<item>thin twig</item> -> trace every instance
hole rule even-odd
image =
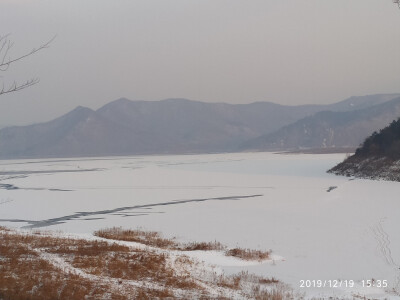
[[[7,39],[4,41],[7,45],[6,49],[0,64],[0,70],[6,70],[11,64],[21,60],[40,51],[41,50],[49,47],[50,43],[57,37],[55,35],[54,37],[44,44],[43,44],[37,48],[33,48],[31,51],[26,54],[13,59],[9,58],[7,61],[7,55],[9,50],[12,48],[13,44]],[[3,50],[4,46],[3,44],[2,48]]]
[[[37,48],[34,48],[29,52],[25,54],[18,57],[14,58],[9,57],[9,52],[13,45],[9,38],[9,34],[0,36],[0,71],[4,72],[7,71],[10,65],[36,53],[44,49],[48,48],[51,43],[53,42],[56,37],[56,35],[48,41]],[[0,91],[0,96],[4,94],[15,92],[37,84],[40,81],[39,78],[32,78],[21,84],[19,84],[15,81],[9,86],[5,88],[4,83]]]
[[[15,81],[10,87],[6,88],[5,89],[4,85],[0,91],[0,96],[4,94],[5,94],[18,91],[34,85],[38,83],[41,80],[38,78],[33,78],[29,80],[28,79],[25,83],[18,85]]]

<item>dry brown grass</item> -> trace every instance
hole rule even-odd
[[[225,253],[227,256],[231,256],[239,258],[245,260],[254,260],[261,261],[270,259],[270,257],[271,251],[265,251],[249,249],[238,248],[234,248],[226,251]]]
[[[0,257],[0,299],[82,299],[86,296],[93,299],[107,292],[107,287],[100,284],[95,284],[74,274],[61,272],[51,264],[45,260],[41,259],[39,255],[34,251],[30,250],[29,237],[22,236],[1,232]]]
[[[94,232],[94,235],[103,238],[115,240],[135,242],[154,247],[165,249],[187,251],[191,251],[200,250],[204,251],[211,250],[223,250],[227,248],[220,243],[216,241],[212,242],[201,242],[179,243],[172,239],[163,238],[159,232],[151,231],[146,231],[138,229],[134,230],[128,229],[123,229],[120,227],[115,227],[111,228],[103,229]]]
[[[258,300],[277,300],[290,299],[294,299],[293,294],[290,292],[285,291],[284,289],[276,288],[275,288],[271,290],[262,290],[258,288],[257,288],[253,290],[253,299]]]
[[[218,284],[221,286],[242,291],[244,291],[246,295],[248,295],[250,299],[261,300],[272,300],[295,299],[292,290],[286,285],[282,283],[278,280],[274,278],[266,278],[243,271],[237,274],[228,276],[220,276],[218,279]]]
[[[223,275],[220,275],[217,279],[217,285],[223,287],[231,289],[237,290],[240,288],[240,284],[242,279],[242,277],[240,274],[236,274],[236,275],[227,276]]]
[[[112,299],[132,299],[132,295],[140,295],[137,299],[171,298],[175,295],[170,290],[174,288],[197,289],[197,285],[189,278],[179,276],[167,265],[166,254],[159,254],[137,250],[133,251],[125,246],[99,241],[92,241],[44,236],[32,235],[0,230],[0,299],[103,299],[107,294],[111,294]],[[102,280],[90,279],[80,276],[76,273],[55,266],[41,257],[39,252],[32,249],[40,250],[44,253],[55,254],[76,269],[101,278],[121,279],[120,284],[127,280],[142,280],[146,282],[153,282],[165,287],[160,289],[129,287],[122,292],[112,286],[112,282]]]
[[[132,230],[128,229],[123,230],[122,228],[118,227],[114,227],[112,228],[102,229],[94,232],[94,235],[103,238],[117,240],[135,242],[143,244],[150,246],[161,248],[174,248],[177,244],[171,239],[166,239],[161,237],[160,233],[154,231]]]
[[[259,261],[266,260],[270,258],[271,251],[252,250],[252,249],[235,248],[227,250],[226,246],[217,241],[211,242],[201,242],[179,243],[174,239],[163,238],[160,233],[153,231],[144,231],[139,229],[133,230],[126,230],[119,227],[114,227],[112,228],[104,229],[94,232],[94,236],[102,237],[107,239],[136,242],[150,246],[165,249],[185,251],[208,251],[212,250],[221,251],[226,250],[225,255],[239,258],[245,260],[255,260]]]
[[[251,299],[286,299],[287,290],[277,288],[281,283],[274,278],[270,279],[247,274],[243,272],[232,276],[218,275],[206,276],[193,274],[203,274],[202,263],[192,261],[188,256],[179,255],[171,259],[168,250],[155,250],[133,248],[110,241],[75,239],[40,232],[24,233],[0,227],[0,300],[55,299],[113,299],[117,300],[138,299],[230,299],[225,292],[230,291],[244,295]],[[178,244],[174,241],[166,243],[158,233],[137,231],[124,232],[115,229],[102,231],[102,235],[115,238],[115,233],[120,237],[142,239],[149,237],[148,245],[161,245],[181,250],[221,250],[226,248],[218,242],[202,243]],[[220,290],[218,296],[212,296],[204,287]],[[202,272],[191,272],[199,267]]]
[[[188,251],[194,251],[198,250],[203,251],[215,250],[219,251],[227,249],[225,248],[227,247],[223,245],[219,242],[215,241],[213,242],[192,242],[185,244],[180,244],[177,248],[177,250]]]
[[[262,277],[258,279],[258,282],[261,284],[272,284],[279,283],[279,280],[275,279],[274,277],[270,278],[264,278]]]

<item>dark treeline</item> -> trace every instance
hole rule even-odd
[[[382,129],[378,132],[375,132],[365,140],[361,146],[356,150],[355,156],[361,156],[359,157],[370,156],[377,156],[389,158],[395,160],[400,159],[400,117],[397,121],[393,121],[390,125]]]

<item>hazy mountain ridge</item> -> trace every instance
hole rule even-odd
[[[27,126],[9,127],[0,130],[0,157],[6,158],[93,156],[143,154],[169,154],[222,152],[237,151],[239,145],[258,137],[278,130],[287,125],[325,110],[338,111],[353,111],[360,107],[369,107],[389,100],[396,95],[372,95],[374,96],[355,97],[330,105],[316,105],[286,106],[268,102],[259,102],[248,104],[207,103],[182,99],[170,99],[159,101],[133,101],[122,98],[109,103],[95,111],[84,107],[79,107],[60,117],[49,122]]]
[[[241,146],[241,150],[294,150],[316,148],[355,148],[369,135],[373,132],[385,126],[400,116],[400,97],[381,103],[378,101],[371,102],[376,104],[371,106],[361,105],[358,107],[367,107],[360,109],[352,109],[349,111],[322,111],[291,124],[283,127],[275,132],[261,136],[246,142]]]
[[[105,135],[109,139],[113,139],[113,134],[118,132],[128,134],[132,134],[110,121],[103,118],[94,111],[85,107],[77,107],[77,108],[61,117],[46,123],[39,124],[28,126],[12,127],[6,128],[0,131],[0,143],[1,155],[5,154],[12,157],[43,157],[62,156],[96,155],[102,153],[98,151],[99,146],[104,147],[104,145],[98,145]],[[123,147],[122,140],[113,140],[119,143],[119,147]]]
[[[382,179],[394,181],[400,181],[400,117],[397,121],[393,121],[390,125],[379,131],[379,133],[375,132],[365,140],[363,144],[356,151],[354,155],[349,157],[343,162],[339,164],[327,172],[329,172],[338,175],[353,176],[361,178],[376,179]]]
[[[0,130],[0,156],[4,158],[35,157],[48,157],[85,156],[168,153],[209,152],[232,151],[239,143],[264,133],[260,130],[272,130],[318,110],[315,106],[300,108],[299,112],[295,108],[269,103],[258,103],[246,105],[235,105],[220,103],[205,103],[179,99],[170,99],[162,101],[132,101],[125,99],[120,99],[107,104],[96,111],[87,108],[79,107],[63,116],[49,122],[27,126],[11,127]],[[275,115],[284,116],[276,119]]]

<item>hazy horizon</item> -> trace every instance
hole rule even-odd
[[[113,2],[102,0],[73,1],[27,0],[0,0],[0,35],[8,34],[14,45],[10,54],[14,57],[25,53],[58,35],[49,48],[14,65],[0,75],[6,86],[14,80],[21,82],[32,77],[40,77],[40,83],[26,90],[0,97],[0,126],[26,124],[50,120],[80,105],[95,109],[122,96],[132,100],[160,100],[170,98],[182,98],[206,102],[247,103],[265,101],[286,105],[317,104],[330,104],[353,96],[398,93],[400,73],[400,37],[398,30],[400,23],[400,11],[390,0],[378,1],[368,0],[338,1],[296,0],[279,1],[199,0],[142,0]]]

